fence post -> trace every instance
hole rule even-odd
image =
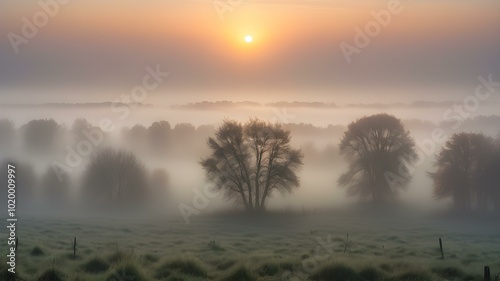
[[[484,281],[491,281],[491,277],[490,270],[489,266],[485,266],[484,269]]]
[[[75,235],[74,239],[73,248],[73,253],[74,251],[73,255],[73,259],[76,259],[76,255],[77,239]]]
[[[441,256],[444,261],[444,253],[443,249],[442,240],[443,239],[439,238],[439,241]]]

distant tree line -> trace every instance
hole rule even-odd
[[[269,198],[278,193],[290,193],[300,186],[299,171],[308,159],[328,165],[332,159],[339,159],[342,155],[349,168],[338,178],[338,185],[347,190],[347,194],[366,201],[385,203],[397,200],[399,191],[406,188],[412,180],[411,167],[419,160],[415,143],[409,131],[400,119],[388,114],[378,114],[361,118],[351,123],[347,127],[335,126],[319,129],[309,124],[273,124],[253,118],[243,123],[226,119],[217,127],[207,125],[196,127],[188,123],[183,123],[173,126],[167,121],[154,122],[150,126],[138,125],[120,130],[121,144],[112,149],[107,142],[94,149],[82,166],[80,178],[75,179],[67,175],[59,176],[48,162],[39,176],[34,166],[28,162],[41,156],[61,155],[65,146],[73,145],[89,137],[85,132],[100,129],[84,119],[76,119],[70,128],[51,119],[32,120],[16,128],[12,120],[0,119],[0,150],[4,156],[3,164],[13,160],[18,166],[19,180],[18,184],[19,200],[55,206],[65,207],[75,192],[89,204],[102,207],[117,208],[139,207],[145,204],[167,196],[168,174],[164,169],[148,169],[142,161],[142,157],[157,157],[164,160],[174,155],[188,156],[193,160],[201,155],[209,155],[200,161],[207,180],[217,189],[223,191],[227,199],[238,203],[248,210],[264,210]],[[455,209],[460,211],[491,210],[500,211],[500,135],[495,138],[476,133],[457,133],[450,137],[435,157],[435,170],[428,173],[433,182],[433,190],[436,199],[452,199]],[[301,150],[292,139],[292,134],[300,135],[302,139],[333,135],[343,131],[339,146],[329,146],[321,151],[310,145],[304,145]],[[26,153],[30,160],[17,163],[16,153]],[[205,146],[197,145],[201,140],[207,140]],[[101,131],[107,140],[109,133]]]

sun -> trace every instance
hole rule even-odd
[[[251,43],[253,41],[253,37],[249,35],[245,36],[244,40],[248,43]]]

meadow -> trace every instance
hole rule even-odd
[[[492,281],[500,271],[500,228],[499,221],[471,219],[466,222],[447,218],[433,218],[414,215],[377,215],[365,213],[297,214],[272,214],[257,216],[223,215],[199,216],[188,225],[181,219],[100,217],[71,219],[44,218],[24,216],[19,219],[17,275],[18,280],[56,281],[61,280],[113,281],[178,280],[262,281],[267,280],[328,280],[351,281],[400,280],[415,281],[438,280],[482,280],[483,267],[488,264],[492,270]],[[1,280],[7,280],[6,263],[0,264]],[[445,259],[441,258],[438,238],[443,240]],[[73,256],[73,237],[77,237],[76,257]],[[6,233],[2,232],[2,245],[6,245]],[[2,246],[2,255],[7,250]]]

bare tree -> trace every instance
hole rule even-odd
[[[296,172],[302,165],[303,156],[300,150],[292,148],[290,144],[291,137],[290,132],[284,129],[278,124],[270,124],[254,118],[243,124],[235,121],[225,120],[216,130],[215,137],[210,137],[207,142],[212,155],[200,162],[206,173],[207,180],[215,185],[217,190],[223,190],[227,199],[237,200],[242,203],[247,210],[264,210],[267,198],[275,191],[290,192],[301,184]]]
[[[101,204],[109,204],[114,207],[131,207],[140,205],[146,201],[149,195],[147,173],[143,163],[136,158],[133,153],[122,151],[116,151],[110,148],[106,148],[91,155],[89,163],[84,173],[82,191],[87,200]]]
[[[498,170],[499,166],[498,152],[493,139],[482,134],[466,133],[454,134],[446,143],[436,158],[437,171],[429,174],[434,182],[434,194],[437,199],[452,197],[457,210],[469,211],[473,209],[487,209],[489,199],[494,201],[498,196]]]
[[[343,187],[348,187],[348,194],[352,196],[356,195],[363,199],[370,199],[375,202],[385,201],[394,199],[398,189],[404,188],[411,179],[407,165],[417,160],[417,156],[414,142],[409,133],[404,127],[401,121],[395,117],[387,114],[378,114],[359,119],[349,125],[341,140],[339,147],[341,153],[349,163],[349,170],[340,176],[338,183]],[[398,180],[391,179],[394,175]]]

